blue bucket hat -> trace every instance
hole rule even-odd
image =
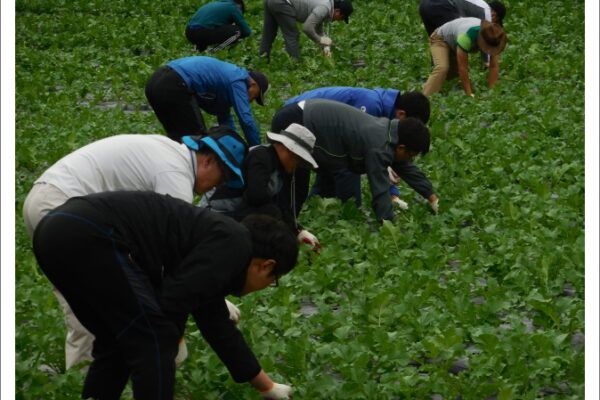
[[[208,146],[226,165],[234,174],[233,177],[226,182],[229,187],[234,188],[239,188],[243,187],[244,183],[241,167],[244,159],[248,152],[248,148],[246,143],[239,135],[228,128],[217,127],[210,130],[206,136],[186,136],[182,137],[182,141],[185,145],[194,150],[199,150],[204,146]]]

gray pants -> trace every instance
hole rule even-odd
[[[292,58],[299,58],[299,32],[296,23],[296,13],[294,8],[285,0],[263,0],[264,17],[263,26],[263,30],[259,53],[269,55],[271,51],[272,45],[276,37],[278,28],[281,28],[285,44],[285,50]]]

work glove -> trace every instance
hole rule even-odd
[[[322,247],[316,236],[306,230],[301,230],[298,235],[297,238],[298,242],[308,244],[318,248]]]
[[[175,362],[176,366],[180,366],[187,357],[188,355],[187,347],[184,338],[182,337],[179,342],[178,352],[175,358]]]
[[[229,316],[230,320],[234,322],[235,324],[239,323],[239,321],[241,317],[241,312],[237,306],[227,300],[225,300],[227,307],[229,311]]]
[[[323,47],[323,52],[324,56],[329,57],[333,56],[332,55],[330,46],[327,46]]]
[[[331,46],[333,43],[332,39],[326,36],[322,36],[321,38],[320,36],[319,43],[323,46]]]
[[[396,185],[400,182],[400,178],[396,173],[391,167],[388,167],[388,174],[390,182],[390,185]]]
[[[403,210],[407,210],[408,209],[408,205],[407,203],[403,201],[397,196],[392,195],[391,198],[392,198],[392,202],[394,206]]]
[[[434,214],[438,214],[439,208],[439,200],[437,197],[436,199],[430,202],[430,206],[432,211]]]
[[[292,399],[293,389],[291,386],[275,383],[274,382],[271,389],[267,391],[261,391],[260,396],[265,399],[271,400],[286,399]]]

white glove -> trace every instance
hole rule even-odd
[[[182,337],[179,342],[178,352],[176,356],[175,361],[176,366],[180,366],[187,357],[188,355],[187,347],[184,338]]]
[[[430,206],[432,211],[434,214],[438,214],[439,208],[439,200],[437,197],[434,201],[430,202]]]
[[[326,36],[322,36],[319,40],[319,43],[323,46],[331,46],[333,43],[332,39]]]
[[[398,196],[391,196],[392,200],[392,203],[397,207],[403,210],[407,210],[408,208],[408,204],[400,199]]]
[[[323,47],[323,52],[324,56],[329,57],[333,56],[332,55],[330,46],[327,46]]]
[[[298,235],[297,238],[298,242],[308,244],[314,246],[321,249],[321,245],[316,236],[306,230],[301,230]]]
[[[400,178],[391,167],[388,166],[388,174],[390,182],[390,185],[398,185],[399,181],[400,183]]]
[[[237,306],[227,300],[225,300],[225,302],[229,311],[229,317],[234,323],[238,324],[241,317],[241,312]]]
[[[282,384],[274,383],[272,388],[268,391],[264,392],[260,392],[260,396],[264,398],[269,400],[288,399],[292,398],[293,390],[291,386],[284,385]]]

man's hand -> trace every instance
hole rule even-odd
[[[234,322],[235,324],[239,323],[239,321],[241,317],[241,312],[237,306],[227,300],[225,300],[227,307],[229,311],[229,316],[230,320]]]
[[[326,46],[324,47],[323,48],[323,53],[325,57],[331,57],[332,55],[330,46]]]
[[[274,383],[270,390],[266,391],[261,391],[260,396],[265,399],[271,400],[288,399],[292,399],[293,389],[291,386],[284,385],[282,384]]]
[[[333,41],[329,37],[325,36],[322,36],[319,40],[320,45],[324,46],[329,46],[333,45]]]
[[[393,205],[398,208],[403,210],[407,210],[408,208],[408,204],[400,199],[398,196],[393,195],[391,196]]]
[[[429,196],[428,200],[430,204],[431,209],[434,214],[438,214],[439,208],[439,200],[435,194],[433,194]]]
[[[318,248],[322,247],[316,236],[306,230],[301,230],[298,235],[297,238],[298,242],[308,244]]]

